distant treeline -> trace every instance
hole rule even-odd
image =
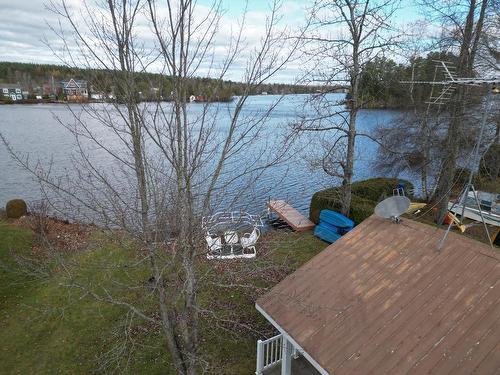
[[[19,84],[23,89],[31,92],[45,85],[59,85],[60,81],[75,78],[86,80],[91,93],[112,93],[114,89],[110,75],[118,73],[104,70],[81,69],[64,66],[45,64],[35,64],[11,62],[0,62],[0,83],[12,83]],[[190,78],[187,87],[186,96],[192,95],[204,97],[208,100],[215,100],[220,101],[231,100],[232,96],[241,94],[246,87],[243,83],[226,80],[219,80],[207,78]],[[166,99],[170,97],[173,88],[172,77],[155,73],[140,72],[136,74],[135,86],[144,98],[153,98],[159,96]],[[264,84],[250,88],[251,94],[287,94],[310,93],[326,88],[318,86],[296,85],[276,83],[274,84]]]
[[[416,84],[402,83],[402,81],[431,81],[448,79],[443,76],[442,68],[436,71],[437,61],[446,61],[453,64],[457,61],[457,57],[449,53],[432,52],[425,57],[419,57],[412,59],[409,65],[399,64],[388,58],[377,58],[365,65],[362,75],[361,88],[363,107],[368,108],[403,108],[413,106],[422,106],[428,101],[431,93],[432,85],[426,84]],[[441,88],[435,88],[436,91]]]
[[[436,60],[441,60],[453,63],[458,59],[453,54],[447,53],[433,52],[424,57],[417,57],[408,64],[399,64],[391,59],[383,57],[374,59],[364,66],[361,83],[362,102],[364,108],[406,108],[412,106],[423,106],[429,98],[431,91],[431,85],[402,83],[401,81],[429,81],[446,79],[439,70],[436,77]],[[111,75],[118,73],[103,70],[77,69],[64,66],[45,64],[33,64],[9,62],[0,62],[0,83],[17,83],[24,89],[30,91],[45,84],[53,84],[58,85],[60,81],[72,78],[88,80],[90,92],[109,93],[114,92]],[[243,83],[226,80],[218,80],[207,78],[190,78],[187,86],[186,95],[202,96],[208,100],[224,101],[231,100],[232,96],[240,95],[246,87]],[[155,73],[140,72],[136,76],[136,87],[143,97],[153,99],[159,96],[168,100],[171,94],[173,86],[171,77]],[[312,93],[323,91],[330,92],[336,89],[331,87],[274,83],[276,84],[264,84],[250,88],[251,94],[289,94]]]

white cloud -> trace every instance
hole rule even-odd
[[[61,27],[70,40],[71,32],[70,28],[62,18],[49,10],[50,4],[48,0],[36,0],[22,1],[0,0],[0,55],[2,60],[39,63],[60,63],[60,59],[51,52],[46,43],[61,53],[63,46],[61,39],[52,31],[51,27],[57,29]],[[241,59],[236,62],[235,66],[228,74],[227,79],[237,80],[241,79],[244,72],[244,58],[248,57],[253,49],[257,48],[264,34],[267,15],[266,10],[258,3],[260,10],[253,10],[251,1],[245,21],[244,38],[245,48]],[[214,41],[213,56],[215,63],[206,62],[200,66],[200,75],[206,74],[211,67],[220,65],[223,57],[227,51],[231,36],[237,31],[240,26],[242,15],[227,14],[222,16],[219,31]],[[288,0],[284,5],[281,10],[285,17],[281,22],[280,27],[298,25],[301,6],[298,1]],[[141,15],[138,20],[136,32],[146,48],[152,48],[157,43],[151,31],[151,27],[145,15]],[[70,10],[76,17],[78,23],[83,25],[85,22],[83,6],[84,2],[79,0],[67,0]],[[209,13],[209,7],[202,5],[197,5],[196,18],[200,20]],[[275,80],[289,80],[291,75],[284,71]],[[96,7],[91,12],[94,18],[104,17]],[[76,44],[69,45],[72,54],[76,52],[77,48]],[[160,64],[154,64],[152,69],[161,70]],[[63,54],[62,58],[67,58],[67,54]],[[87,4],[95,4],[91,0]]]
[[[47,43],[60,53],[65,49],[61,39],[50,29],[62,27],[67,36],[71,37],[71,31],[67,23],[48,9],[46,4],[51,0],[0,0],[0,60],[45,63],[61,63],[44,42]],[[270,13],[269,5],[266,0],[248,1],[248,11],[245,17],[245,26],[243,31],[244,47],[241,55],[225,78],[233,80],[241,80],[246,66],[246,61],[260,44],[265,32],[266,20]],[[201,63],[197,75],[213,74],[215,69],[220,67],[229,47],[231,40],[241,24],[244,5],[243,1],[233,0],[226,0],[227,12],[222,15],[217,35],[205,61]],[[280,9],[281,18],[276,31],[296,32],[305,22],[308,1],[294,0],[284,0]],[[152,50],[157,44],[146,14],[147,10],[145,9],[136,22],[136,32],[146,51]],[[78,23],[82,25],[89,21],[105,19],[105,14],[98,8],[92,8],[90,16],[85,16],[84,0],[66,0]],[[284,81],[289,83],[304,70],[304,60],[291,62],[273,78],[274,82]],[[200,0],[195,12],[196,20],[202,20],[209,12],[209,4],[211,0]],[[162,64],[158,62],[149,66],[149,70],[162,71]],[[77,56],[77,46],[74,42],[66,46]],[[157,11],[166,15],[165,1],[159,1],[162,6]],[[101,0],[87,0],[88,4],[106,4]],[[202,38],[203,34],[199,29],[194,38]],[[63,53],[62,58],[68,58],[67,53]],[[95,39],[89,38],[90,43],[94,43]],[[330,32],[339,32],[338,28]]]

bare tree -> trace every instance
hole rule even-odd
[[[432,197],[440,170],[440,161],[443,157],[442,153],[443,133],[441,129],[446,126],[447,117],[442,114],[441,104],[432,104],[432,99],[439,96],[438,88],[433,85],[416,84],[415,81],[434,81],[446,79],[437,65],[435,60],[447,60],[455,58],[452,54],[433,52],[429,53],[425,58],[421,56],[428,46],[419,42],[424,38],[421,26],[420,29],[407,35],[407,41],[402,49],[402,53],[408,61],[407,77],[410,81],[400,85],[408,92],[410,100],[409,110],[399,116],[393,121],[380,125],[376,132],[376,138],[386,146],[379,149],[376,165],[382,172],[390,172],[398,174],[404,171],[411,173],[420,179],[421,191],[421,196],[427,201]]]
[[[351,202],[351,186],[353,177],[355,157],[355,141],[357,137],[364,136],[375,140],[372,136],[358,131],[356,124],[358,112],[366,104],[361,96],[360,89],[361,76],[365,65],[377,57],[382,55],[397,44],[398,34],[391,22],[391,18],[398,7],[399,1],[389,0],[380,1],[336,0],[316,0],[309,12],[310,22],[310,32],[304,34],[306,53],[310,58],[309,62],[312,66],[309,71],[310,81],[322,81],[327,88],[334,88],[347,84],[350,88],[347,101],[343,102],[331,97],[329,89],[324,93],[315,96],[312,104],[317,115],[304,117],[293,126],[295,132],[329,132],[322,140],[323,154],[317,162],[327,174],[342,180],[341,202],[343,215],[349,213]]]
[[[232,34],[222,36],[227,40],[225,53],[220,53],[222,7],[218,0],[206,8],[193,1],[115,0],[94,3],[84,2],[76,10],[67,0],[58,0],[50,4],[50,8],[63,19],[60,27],[52,29],[60,36],[61,45],[51,47],[64,64],[106,71],[105,79],[94,84],[103,91],[112,89],[112,99],[101,105],[85,105],[77,109],[67,106],[73,117],[72,121],[59,120],[74,136],[77,149],[73,169],[64,176],[55,176],[50,168],[17,154],[4,139],[14,158],[39,179],[54,208],[77,219],[97,222],[101,227],[124,231],[139,245],[138,263],[148,262],[150,275],[147,283],[131,276],[126,282],[116,282],[117,289],[138,290],[153,298],[155,308],[151,311],[144,305],[120,298],[112,291],[71,278],[68,285],[98,300],[125,307],[128,319],[141,319],[160,328],[177,374],[194,375],[207,366],[199,355],[199,331],[200,309],[197,297],[207,272],[199,264],[206,251],[200,219],[224,198],[227,206],[232,205],[263,171],[283,159],[287,147],[271,149],[266,142],[254,147],[254,142],[262,137],[267,119],[280,99],[258,113],[243,114],[243,109],[251,92],[270,79],[292,59],[302,39],[291,41],[283,37],[287,31],[278,29],[280,1],[272,1],[258,45],[249,47],[244,38],[245,16]],[[189,84],[193,77],[205,75],[215,82],[211,97],[216,98],[221,81],[236,64],[244,66],[244,92],[230,105],[204,103],[195,109],[188,108]],[[141,102],[136,75],[154,67],[158,68],[171,86],[170,101]],[[150,83],[152,90],[164,84],[164,80]],[[233,181],[246,180],[235,192]],[[149,38],[140,38],[145,29],[150,30]]]
[[[498,72],[500,68],[500,3],[498,0],[492,0],[485,12],[484,21],[483,32],[477,52],[477,69],[483,74],[488,74],[492,72]]]
[[[382,172],[398,175],[404,171],[420,179],[422,199],[428,200],[432,194],[436,179],[439,173],[440,163],[442,156],[442,135],[440,129],[443,124],[438,113],[416,110],[396,117],[393,121],[383,124],[376,129],[374,135],[384,146],[379,148],[375,167]]]
[[[428,12],[434,19],[442,22],[443,32],[440,42],[442,48],[458,51],[458,60],[456,72],[458,77],[470,77],[474,75],[475,60],[482,36],[485,18],[488,8],[491,4],[488,0],[478,1],[473,0],[469,1],[453,1],[444,3],[428,1],[422,2]],[[466,108],[468,101],[468,91],[466,87],[458,86],[447,108],[450,118],[447,130],[445,152],[435,196],[439,209],[438,222],[442,223],[448,211],[448,202],[453,184],[459,152],[460,141],[463,137],[464,131],[463,127]]]

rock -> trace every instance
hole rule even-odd
[[[16,219],[27,214],[27,205],[25,201],[21,199],[14,199],[7,202],[6,207],[6,214],[7,218],[12,218]]]

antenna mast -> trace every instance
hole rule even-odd
[[[469,163],[474,163],[478,162],[480,148],[489,113],[492,105],[492,94],[495,86],[500,84],[500,77],[482,78],[461,78],[457,77],[455,68],[449,62],[433,60],[437,63],[436,69],[443,71],[444,79],[439,81],[401,81],[401,83],[420,84],[441,85],[443,90],[436,96],[431,95],[427,104],[434,104],[441,105],[452,97],[458,85],[473,86],[478,86],[487,85],[488,89],[485,106],[483,113],[479,134],[473,149],[473,155]],[[462,209],[460,217],[460,226],[463,222],[466,200],[470,191],[472,190],[476,204],[480,214],[482,223],[491,247],[493,246],[476,191],[472,183],[475,173],[474,169],[477,164],[472,164],[470,170],[469,179],[460,196],[458,204]],[[443,244],[451,228],[452,222],[451,220],[443,237],[438,244],[440,248]],[[451,211],[457,203],[456,201],[451,207]]]

